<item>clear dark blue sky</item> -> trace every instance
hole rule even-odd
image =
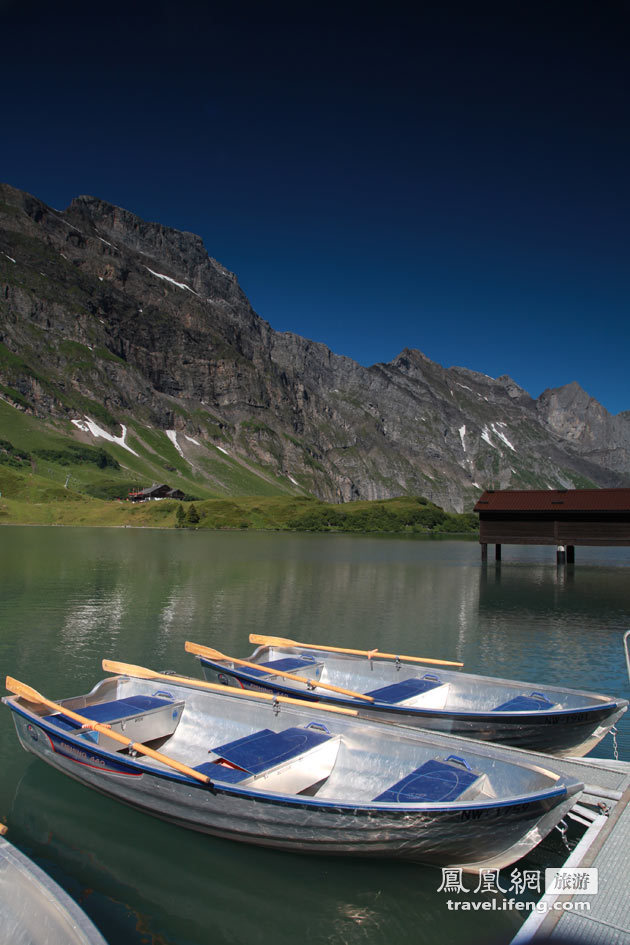
[[[62,209],[78,193],[94,194],[148,218],[202,235],[209,253],[235,272],[255,309],[277,329],[297,331],[365,364],[390,360],[405,347],[415,347],[446,366],[458,364],[495,376],[508,373],[532,394],[575,380],[613,412],[630,408],[629,356],[630,197],[629,8],[624,0],[594,2],[421,3],[413,17],[398,15],[396,4],[360,8],[322,3],[275,4],[131,2],[127,5],[0,0],[0,178]]]

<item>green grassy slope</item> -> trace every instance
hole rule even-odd
[[[176,527],[179,502],[167,500],[137,505],[122,500],[132,488],[146,486],[157,480],[182,490],[189,499],[181,504],[186,516],[184,527],[219,529],[257,529],[369,533],[474,533],[477,526],[475,515],[448,515],[425,499],[406,497],[380,501],[332,505],[301,494],[294,484],[216,447],[210,440],[184,444],[185,436],[177,440],[187,451],[182,457],[165,432],[133,423],[125,440],[139,455],[101,437],[79,436],[70,422],[60,420],[46,424],[0,399],[0,523],[158,527]],[[193,502],[199,519],[190,523],[187,515]]]
[[[184,503],[168,500],[134,504],[124,501],[97,499],[50,481],[29,470],[0,463],[0,524],[27,524],[152,527],[178,527],[178,507],[182,509],[186,518],[183,527],[189,528],[368,533],[424,535],[433,534],[475,534],[477,525],[476,515],[450,515],[423,499],[407,497],[371,502],[357,502],[347,506],[331,505],[310,497],[266,496],[224,497]],[[199,520],[192,524],[188,521],[193,505]]]
[[[149,486],[154,482],[164,482],[188,495],[200,498],[241,494],[268,496],[294,493],[298,491],[292,483],[237,457],[227,455],[216,448],[211,439],[198,441],[199,445],[193,444],[180,434],[179,439],[186,455],[181,455],[164,431],[153,429],[138,422],[130,423],[126,442],[138,455],[103,438],[80,433],[69,421],[57,420],[46,423],[0,399],[0,440],[9,444],[15,454],[20,454],[33,473],[56,484],[66,485],[76,492],[103,498],[125,497],[131,489]],[[0,466],[11,458],[0,449]],[[96,454],[100,454],[101,466]]]

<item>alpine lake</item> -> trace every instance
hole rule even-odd
[[[55,699],[88,692],[103,676],[102,657],[200,677],[199,664],[183,650],[186,639],[213,646],[230,655],[245,657],[254,649],[247,639],[251,631],[311,642],[462,660],[465,671],[530,681],[538,687],[555,684],[629,697],[621,635],[630,625],[630,549],[577,549],[575,566],[557,567],[554,548],[503,547],[503,562],[482,565],[477,541],[264,533],[5,526],[0,531],[0,669]],[[111,945],[254,945],[272,940],[277,945],[292,943],[453,945],[509,942],[527,913],[501,909],[502,901],[515,893],[492,892],[498,908],[474,913],[448,910],[440,870],[412,863],[295,855],[222,840],[182,829],[122,805],[68,779],[21,749],[8,708],[0,712],[0,820],[9,824],[8,838],[53,877],[79,903]],[[517,866],[533,871],[561,863],[566,857],[558,831]],[[619,757],[630,760],[630,721],[625,714],[617,736]],[[614,743],[609,734],[592,754],[613,758]],[[499,878],[509,888],[512,867]],[[474,890],[474,877],[463,877]]]

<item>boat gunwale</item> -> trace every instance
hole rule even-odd
[[[518,687],[528,688],[542,685],[555,693],[583,696],[609,702],[611,698],[621,701],[616,697],[611,697],[606,694],[559,685],[483,675],[478,673],[469,673],[447,666],[436,666],[426,663],[414,664],[408,663],[402,658],[400,662],[400,667],[406,666],[410,669],[419,668],[434,673],[440,672],[453,675],[456,679],[462,677],[481,682],[491,681],[496,684]],[[305,651],[316,659],[324,659],[327,655],[333,659],[351,663],[359,663],[365,659],[361,656],[330,650],[313,650],[307,645],[302,646],[284,647],[260,644],[251,655],[251,661],[256,662],[259,656],[272,649],[292,652],[296,650]],[[394,661],[390,659],[379,658],[378,650],[370,660],[376,665],[384,666],[391,665]],[[199,659],[209,659],[200,655]],[[628,703],[627,699],[620,700]]]
[[[539,770],[547,776],[556,777],[556,782],[547,789],[533,794],[520,795],[508,800],[491,800],[444,804],[430,802],[402,805],[391,802],[371,802],[364,804],[338,802],[300,795],[301,801],[294,800],[299,795],[277,794],[244,788],[211,780],[206,784],[173,771],[149,767],[130,757],[121,758],[94,743],[88,743],[19,705],[17,697],[5,697],[1,700],[14,712],[43,730],[46,735],[51,734],[83,750],[87,750],[98,757],[130,767],[144,774],[152,775],[164,780],[174,781],[215,794],[222,794],[274,804],[287,808],[308,809],[319,808],[334,813],[341,811],[364,816],[380,813],[391,815],[405,816],[411,813],[446,814],[534,805],[562,795],[568,797],[583,792],[584,783],[565,779],[544,768]],[[539,767],[512,762],[515,767],[534,768]]]
[[[258,676],[250,676],[245,669],[237,668],[227,669],[223,664],[199,655],[200,662],[220,672],[244,681],[251,682],[270,691],[276,691],[283,695],[300,696],[307,704],[309,699],[314,703],[321,701],[352,707],[360,705],[366,709],[377,709],[399,714],[425,716],[436,716],[461,720],[471,719],[488,721],[493,719],[522,721],[524,717],[532,721],[560,715],[565,716],[603,711],[614,711],[630,704],[628,700],[621,698],[615,701],[573,708],[555,709],[538,709],[535,713],[527,710],[505,712],[496,710],[483,711],[430,708],[392,704],[375,700],[368,705],[357,699],[342,697],[333,692],[317,691],[315,684],[312,689],[303,690],[287,686],[280,683],[267,683]],[[566,691],[572,693],[583,694],[581,690],[555,689],[556,692]],[[496,680],[496,682],[510,682],[507,680]],[[591,694],[583,693],[591,696],[600,694]],[[524,684],[528,687],[534,684]]]

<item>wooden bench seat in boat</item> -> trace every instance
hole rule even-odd
[[[155,696],[136,695],[77,708],[77,712],[93,721],[110,726],[115,731],[125,734],[134,741],[145,742],[167,737],[174,733],[185,705],[185,701],[174,701],[165,694],[161,697]],[[83,731],[81,724],[60,714],[53,714],[43,717],[65,731],[72,731],[110,750],[124,750],[119,742],[107,738],[106,734],[95,732],[90,729]]]
[[[533,692],[528,696],[523,694],[515,697],[508,701],[494,708],[492,711],[497,712],[527,712],[547,710],[558,704],[553,703],[542,693]]]
[[[456,759],[452,764],[450,755],[445,761],[434,759],[429,760],[372,800],[377,802],[400,803],[416,803],[445,802],[457,800],[464,800],[472,794],[476,795],[487,777],[471,770],[462,759]]]
[[[443,708],[449,689],[449,684],[443,684],[435,674],[426,674],[422,677],[412,677],[366,692],[365,695],[371,696],[376,701],[392,705],[401,705],[413,707]]]
[[[339,750],[340,736],[331,734],[318,724],[317,727],[293,727],[280,732],[264,729],[212,749],[213,759],[195,767],[202,773],[208,775],[211,779],[234,783],[252,784],[259,780],[272,781],[271,785],[266,783],[264,788],[294,793],[299,793],[326,779],[332,771]]]

